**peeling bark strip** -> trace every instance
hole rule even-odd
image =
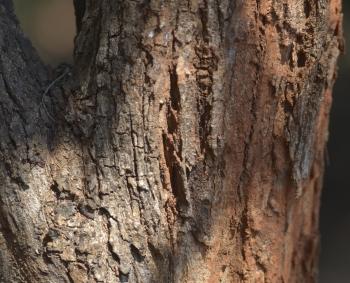
[[[61,74],[59,70],[51,74],[40,62],[29,43],[23,36],[14,17],[10,1],[0,0],[0,282],[315,282],[317,273],[319,196],[322,183],[323,157],[336,60],[342,46],[341,13],[340,0],[258,0],[165,0],[133,1],[129,0],[75,1],[78,28],[73,75],[51,84]],[[43,96],[46,88],[52,84],[50,91]]]

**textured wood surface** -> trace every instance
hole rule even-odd
[[[75,1],[78,29],[75,45],[75,64],[67,75],[62,76],[63,70],[49,71],[40,62],[27,40],[23,38],[8,1],[0,1],[0,282],[299,282],[316,282],[319,243],[318,228],[318,212],[329,111],[337,57],[342,48],[341,9],[339,0],[231,0],[134,0],[129,0]],[[46,92],[47,87],[57,78],[61,78]]]

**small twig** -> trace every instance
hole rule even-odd
[[[55,120],[51,115],[45,105],[44,100],[45,96],[49,93],[50,89],[59,81],[65,77],[69,72],[70,71],[69,68],[66,68],[66,70],[54,80],[48,86],[43,93],[41,98],[41,102],[40,104],[44,109],[48,117],[53,121],[55,121]]]

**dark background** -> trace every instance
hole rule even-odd
[[[320,270],[320,283],[350,283],[350,97],[349,93],[350,85],[350,56],[349,52],[350,26],[350,1],[343,1],[344,21],[344,33],[346,41],[345,54],[340,57],[339,64],[338,78],[335,85],[333,96],[333,103],[330,121],[330,135],[328,145],[328,149],[329,161],[327,165],[322,198],[321,215],[321,247]]]
[[[320,283],[350,283],[350,168],[350,97],[347,92],[350,85],[350,54],[341,56],[339,60],[339,70],[338,79],[335,86],[330,125],[330,137],[328,145],[329,161],[326,170],[321,211],[321,247],[320,270]],[[24,31],[31,39],[44,61],[52,65],[56,65],[62,62],[72,62],[73,41],[75,33],[75,21],[72,0],[15,0],[16,10]],[[344,31],[346,38],[350,38],[350,1],[346,0],[343,4],[344,8]]]

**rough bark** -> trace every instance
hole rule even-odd
[[[312,282],[316,280],[319,239],[318,230],[318,213],[328,118],[337,57],[342,46],[340,0],[190,0],[127,0],[75,1],[78,28],[73,69],[50,72],[42,64],[21,32],[13,14],[10,1],[0,0],[0,206],[0,282]]]

